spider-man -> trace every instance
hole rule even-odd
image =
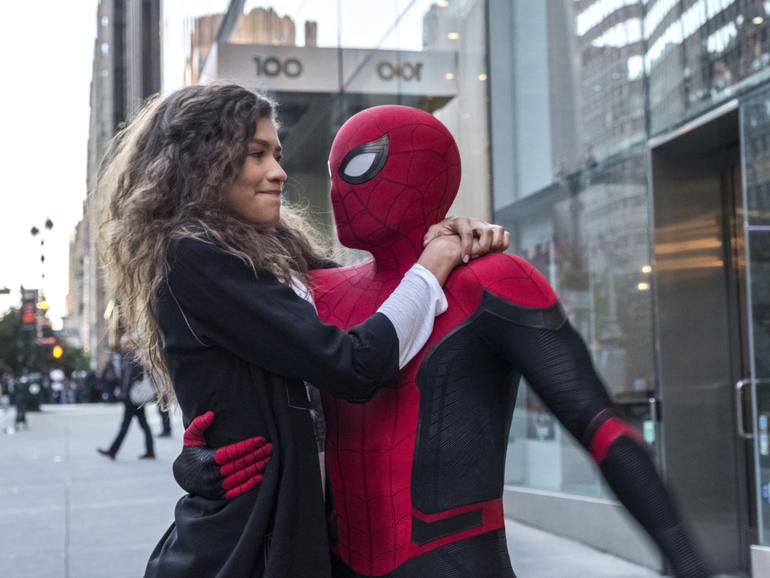
[[[436,322],[431,338],[420,353],[403,369],[397,387],[383,388],[365,405],[325,397],[323,402],[327,426],[325,453],[330,530],[336,577],[387,576],[398,578],[437,576],[496,578],[514,576],[507,552],[502,501],[505,455],[518,384],[522,375],[569,432],[587,448],[617,496],[662,550],[676,576],[707,577],[705,566],[682,525],[637,431],[617,414],[593,366],[585,344],[567,320],[553,290],[539,272],[523,259],[509,254],[491,254],[454,270],[444,288],[450,308]],[[460,179],[460,158],[451,133],[432,115],[410,107],[388,105],[368,109],[348,119],[335,138],[329,159],[334,213],[340,240],[346,246],[371,252],[374,259],[349,267],[313,270],[314,297],[320,318],[347,329],[371,316],[418,258],[428,228],[443,218],[456,195]],[[200,492],[200,485],[188,483],[184,489]],[[184,452],[177,460],[183,470],[187,459]]]

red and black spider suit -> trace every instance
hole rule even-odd
[[[521,258],[508,254],[490,254],[454,271],[445,286],[449,310],[437,318],[431,338],[421,352],[402,370],[397,387],[383,388],[366,404],[358,404],[325,397],[327,492],[335,576],[440,577],[497,578],[514,576],[506,547],[502,498],[506,448],[519,380],[522,375],[559,420],[590,452],[616,495],[659,545],[677,576],[699,577],[708,575],[676,513],[637,432],[613,411],[612,402],[594,369],[586,347],[565,316],[555,293],[538,271]],[[347,329],[372,315],[419,257],[426,229],[446,216],[460,183],[460,161],[456,144],[447,129],[429,113],[402,106],[380,106],[360,112],[344,124],[334,140],[329,161],[334,213],[340,240],[345,246],[370,251],[375,258],[354,266],[313,271],[314,299],[321,319]]]

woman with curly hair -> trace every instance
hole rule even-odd
[[[434,317],[447,307],[441,286],[453,268],[471,255],[472,229],[484,229],[485,223],[450,225],[458,235],[439,236],[426,245],[420,258],[376,314],[347,332],[318,320],[308,289],[308,270],[321,265],[320,254],[303,220],[280,202],[287,176],[282,167],[275,105],[267,98],[234,84],[187,87],[149,103],[115,139],[100,173],[100,197],[109,203],[103,230],[107,275],[126,327],[137,335],[138,355],[158,386],[162,403],[179,402],[186,423],[212,409],[218,417],[199,441],[219,449],[251,436],[269,442],[261,451],[273,455],[255,492],[246,486],[218,501],[187,495],[176,504],[175,521],[153,551],[145,576],[330,577],[329,559],[319,465],[305,381],[351,401],[367,401],[381,385],[393,381],[399,371],[421,348],[432,331]],[[498,240],[491,249],[505,248]]]

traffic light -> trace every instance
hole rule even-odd
[[[58,337],[53,332],[50,327],[43,327],[43,337],[37,338],[37,344],[42,348],[40,349],[42,358],[46,358],[50,361],[60,361],[65,353],[64,347],[60,342]]]
[[[37,323],[37,316],[38,290],[22,289],[22,306],[21,317],[22,329],[32,332],[34,331]]]

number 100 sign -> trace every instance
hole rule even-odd
[[[303,71],[302,63],[297,58],[288,58],[283,61],[275,57],[268,57],[263,59],[262,57],[253,57],[256,68],[256,76],[276,77],[282,75],[291,78],[299,77]]]

